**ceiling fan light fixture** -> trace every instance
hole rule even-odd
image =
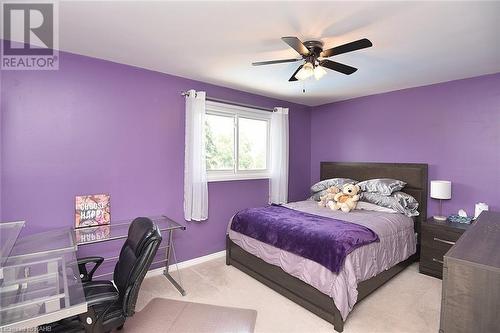
[[[308,62],[299,70],[295,76],[298,80],[305,80],[310,77],[314,75],[314,67],[312,63]]]
[[[314,76],[316,80],[318,80],[322,78],[327,73],[325,69],[324,68],[320,66],[316,66],[314,69]]]

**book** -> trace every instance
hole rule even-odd
[[[78,228],[94,226],[106,225],[110,224],[110,194],[94,194],[92,195],[88,195],[76,196],[75,201],[75,228]]]

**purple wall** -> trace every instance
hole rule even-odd
[[[112,215],[114,220],[143,215],[165,214],[179,221],[183,221],[184,101],[179,92],[190,89],[205,90],[209,96],[267,107],[282,105],[290,108],[290,201],[306,198],[311,181],[319,178],[319,161],[421,162],[430,164],[430,179],[450,179],[453,183],[453,199],[445,204],[446,212],[451,213],[462,207],[472,214],[475,201],[487,201],[493,209],[500,210],[500,74],[492,75],[364,97],[312,108],[138,68],[61,52],[60,70],[52,72],[40,71],[1,72],[0,117],[0,221],[24,219],[28,221],[26,233],[73,225],[74,195],[105,192],[112,195]],[[268,182],[264,180],[209,183],[209,221],[202,223],[186,223],[189,230],[176,234],[176,250],[180,261],[223,250],[226,225],[232,214],[242,208],[267,204]],[[430,201],[430,214],[434,213],[436,204]]]
[[[0,69],[0,221],[2,221],[2,205],[3,199],[2,201],[3,183],[3,158],[2,160],[3,155],[2,150],[3,152],[3,143],[2,145],[3,139],[3,114],[2,110],[3,110],[2,106],[3,104],[2,99],[3,101],[3,89],[2,82],[3,84],[2,76],[3,78],[3,73]],[[3,41],[1,40],[0,40],[1,43]]]
[[[500,73],[485,76],[408,89],[370,96],[329,104],[314,108],[311,117],[311,164],[312,182],[319,178],[319,161],[421,162],[429,164],[429,180],[444,179],[452,181],[452,200],[444,203],[444,212],[450,214],[456,212],[460,208],[465,208],[469,215],[474,214],[474,204],[479,201],[487,202],[492,210],[500,210]],[[437,210],[436,200],[429,199],[429,213],[434,214]]]
[[[176,220],[183,222],[184,108],[184,99],[179,93],[188,89],[205,90],[209,96],[267,107],[280,106],[290,107],[290,182],[289,195],[291,200],[303,199],[308,193],[310,169],[310,113],[307,107],[147,70],[82,56],[61,53],[60,71],[6,71],[2,73],[1,108],[1,178],[1,221],[25,219],[27,223],[26,233],[74,225],[74,196],[80,194],[111,193],[112,216],[114,220],[146,215],[166,214]],[[176,253],[181,261],[223,250],[226,226],[232,214],[242,208],[266,204],[268,199],[268,180],[244,181],[209,183],[209,220],[203,223],[186,223],[188,230],[177,234]]]

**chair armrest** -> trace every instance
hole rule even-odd
[[[77,261],[78,266],[80,273],[80,277],[82,281],[83,282],[87,282],[92,281],[93,275],[99,266],[103,263],[104,259],[105,258],[97,256],[94,256],[90,257],[78,258]],[[87,266],[86,265],[90,263],[93,263],[94,265],[90,271],[87,270]]]

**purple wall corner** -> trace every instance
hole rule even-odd
[[[319,161],[411,162],[429,163],[429,179],[443,178],[453,181],[453,199],[445,204],[446,213],[456,212],[457,208],[465,208],[470,215],[476,202],[485,200],[492,209],[500,210],[500,73],[370,96],[314,107],[304,106],[192,80],[92,58],[62,52],[59,71],[0,71],[0,220],[26,219],[28,233],[73,225],[74,195],[103,192],[110,193],[114,220],[144,215],[166,214],[178,221],[183,222],[184,102],[179,92],[190,89],[203,90],[213,97],[266,107],[282,106],[290,108],[290,147],[289,200],[294,201],[308,197],[310,183],[319,179]],[[188,231],[177,233],[176,238],[177,258],[181,261],[223,250],[226,227],[231,216],[242,208],[267,204],[268,180],[244,181],[245,191],[240,191],[242,181],[209,183],[209,220],[203,223],[185,222]],[[435,202],[429,201],[429,215],[435,211]]]

